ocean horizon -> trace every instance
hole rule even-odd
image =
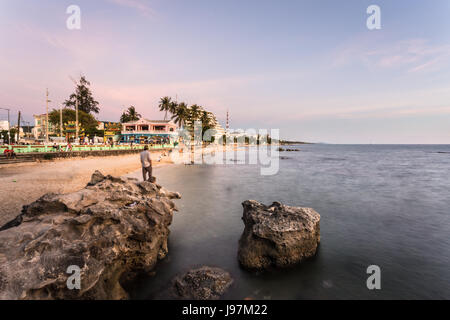
[[[449,198],[450,182],[447,178],[450,174],[450,157],[438,152],[450,152],[450,145],[378,145],[297,145],[301,152],[280,152],[280,171],[272,176],[260,176],[258,165],[238,164],[232,161],[222,165],[174,165],[155,169],[155,174],[159,183],[182,194],[182,199],[177,202],[180,212],[175,214],[170,236],[168,257],[155,268],[157,276],[140,280],[132,295],[133,299],[166,299],[163,293],[174,277],[194,267],[206,264],[219,267],[230,272],[235,280],[234,284],[226,294],[226,299],[450,299],[450,247]],[[292,206],[311,207],[321,214],[321,241],[316,256],[295,267],[256,274],[243,270],[237,260],[238,241],[243,230],[241,202],[251,198],[268,205],[275,201]],[[366,284],[367,277],[366,268],[371,265],[378,265],[381,269],[381,290],[368,290]],[[255,150],[248,149],[235,152],[249,153]],[[139,178],[139,172],[131,175]]]

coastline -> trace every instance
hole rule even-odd
[[[21,211],[23,206],[33,202],[42,196],[48,193],[59,193],[63,194],[77,191],[85,187],[90,180],[91,176],[95,170],[99,170],[105,175],[122,176],[136,172],[141,169],[139,154],[130,154],[125,155],[102,157],[70,158],[55,159],[51,161],[14,164],[0,167],[0,226],[15,218]],[[153,168],[156,168],[173,164],[169,157],[163,157],[159,163],[157,160],[162,151],[152,152]],[[201,148],[203,154],[218,150],[220,147],[215,148]],[[223,148],[223,151],[237,150],[237,146],[232,145]],[[178,152],[175,148],[173,152]]]
[[[0,168],[0,226],[14,218],[21,212],[23,206],[28,204],[36,200],[47,193],[67,193],[77,191],[83,188],[90,180],[92,173],[96,170],[100,170],[104,175],[122,176],[139,170],[141,166],[138,153],[128,155],[101,157],[76,158],[60,159],[53,161],[21,164]],[[159,162],[154,162],[153,167],[158,167],[171,164],[166,157]],[[160,153],[152,153],[152,158],[156,159]]]

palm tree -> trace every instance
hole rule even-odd
[[[171,119],[174,119],[176,124],[178,124],[180,128],[184,125],[185,121],[188,119],[189,115],[189,109],[186,103],[182,102],[180,103],[179,103],[174,111]]]
[[[137,113],[137,112],[134,106],[130,106],[128,109],[128,114],[130,118],[131,121],[136,121],[140,119],[141,118],[141,114]]]
[[[210,129],[213,129],[213,125],[214,125],[212,117],[214,117],[210,112],[204,111],[203,111],[200,118],[202,125],[202,136],[204,136],[206,131]],[[215,134],[215,131],[214,132]]]
[[[199,119],[200,115],[201,115],[202,109],[201,107],[195,104],[190,107],[190,117],[191,122],[195,122],[194,121]]]
[[[205,111],[204,110],[201,114],[200,121],[201,119],[202,125],[202,130],[203,132],[212,127],[212,123],[211,118],[209,112]]]
[[[178,107],[178,103],[176,102],[171,102],[169,107],[168,110],[172,115],[172,116],[176,114]]]
[[[120,121],[120,122],[124,123],[126,122],[139,120],[141,117],[142,116],[138,113],[137,112],[134,106],[130,106],[126,111],[125,110],[121,116]]]
[[[167,96],[166,96],[162,98],[161,97],[159,104],[159,110],[161,111],[165,111],[164,121],[167,117],[167,112],[170,110],[172,102],[171,98]]]

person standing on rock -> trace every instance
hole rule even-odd
[[[152,162],[150,152],[148,151],[148,147],[146,144],[144,147],[144,151],[140,153],[140,157],[142,166],[143,180],[146,181],[151,181],[152,175]],[[148,172],[148,179],[146,179],[146,176]]]

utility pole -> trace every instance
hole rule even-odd
[[[78,97],[76,97],[76,141],[78,141],[79,131],[78,115]]]
[[[63,127],[62,120],[63,122],[62,111],[62,105],[60,105],[60,136],[62,139],[63,133]]]
[[[17,130],[18,128],[17,137],[17,143],[19,142],[20,138],[20,125],[21,113],[19,110],[18,115],[18,123]]]
[[[48,89],[47,87],[46,94],[46,142],[48,145],[49,139],[49,125],[48,108],[48,103],[51,101],[48,99],[49,95]]]
[[[78,117],[78,104],[77,89],[78,85],[76,81],[70,76],[69,77],[71,80],[75,85],[75,96],[76,102],[75,100],[76,110],[76,142],[78,139],[79,132]]]
[[[10,144],[11,143],[10,138],[11,125],[10,124],[10,109],[6,109],[8,110],[8,144]]]

